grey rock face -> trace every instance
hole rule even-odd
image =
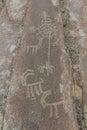
[[[10,84],[9,92],[7,100],[7,104],[3,130],[78,130],[73,104],[71,96],[71,88],[72,82],[71,78],[70,65],[67,54],[65,50],[63,35],[61,14],[59,7],[59,3],[55,3],[54,1],[48,0],[33,0],[31,1],[30,1],[28,9],[26,15],[24,26],[24,30],[21,42],[21,47],[19,48],[19,52],[16,54],[14,64],[15,64],[12,77]]]

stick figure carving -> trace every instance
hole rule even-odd
[[[25,71],[22,77],[22,85],[27,87],[27,97],[29,98],[33,98],[34,100],[36,95],[40,96],[43,92],[41,84],[43,84],[43,79],[39,79],[41,80],[33,83],[28,83],[27,81],[30,76],[34,76],[35,75],[33,70],[27,69],[29,70]]]
[[[55,68],[51,65],[50,60],[51,48],[51,44],[57,44],[58,40],[57,35],[58,29],[55,23],[52,23],[51,19],[50,18],[47,14],[46,12],[43,12],[41,23],[41,24],[42,25],[38,26],[37,31],[37,35],[39,39],[39,45],[40,47],[42,43],[45,38],[48,40],[48,56],[46,57],[48,57],[45,65],[39,67],[38,69],[39,69],[41,73],[44,73],[45,69],[47,72],[48,77],[49,75],[49,74],[53,73],[53,68]],[[52,39],[54,35],[54,39],[57,41],[54,43],[52,43]]]
[[[43,108],[49,107],[50,111],[49,116],[49,118],[55,117],[57,120],[58,116],[58,105],[60,105],[64,103],[64,101],[57,102],[53,103],[48,103],[46,100],[47,97],[51,95],[52,95],[52,94],[51,90],[47,90],[49,91],[45,91],[42,96],[41,99],[41,104]]]
[[[41,24],[37,27],[31,27],[34,29],[30,29],[34,31],[32,32],[36,32],[37,37],[39,41],[38,46],[38,50],[42,44],[44,39],[46,38],[48,41],[48,49],[47,60],[45,65],[40,65],[38,68],[38,69],[40,72],[41,73],[45,73],[43,72],[47,71],[47,75],[50,76],[48,75],[53,73],[53,68],[54,68],[51,64],[50,59],[51,61],[50,57],[51,51],[51,45],[55,46],[56,45],[57,45],[59,40],[58,37],[58,29],[56,25],[56,23],[52,23],[52,21],[49,15],[45,12],[43,12],[43,14],[41,18]]]

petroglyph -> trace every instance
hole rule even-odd
[[[44,73],[46,71],[48,77],[50,75],[48,74],[53,74],[53,69],[54,67],[53,66],[48,63],[50,62],[46,62],[46,64],[38,67],[38,71],[39,69],[40,73]]]
[[[41,80],[33,83],[28,83],[27,81],[30,76],[34,76],[35,74],[33,70],[27,69],[29,70],[25,71],[22,77],[22,85],[27,87],[27,97],[30,98],[34,98],[34,100],[36,95],[40,96],[43,92],[41,84],[43,84],[43,79],[39,79]]]
[[[70,112],[65,113],[65,109],[67,110],[68,104],[67,98],[70,98],[66,89],[66,93],[67,97],[66,100],[61,98],[63,91],[64,93],[63,89],[67,87],[67,84],[72,80],[70,76],[71,72],[67,55],[65,53],[64,38],[63,29],[62,31],[63,26],[62,22],[61,11],[60,13],[61,8],[56,6],[57,0],[34,0],[26,2],[22,0],[12,0],[5,0],[9,1],[7,7],[2,11],[6,11],[5,16],[1,18],[1,23],[3,26],[1,32],[7,38],[1,39],[1,43],[4,43],[6,40],[6,48],[8,49],[6,53],[1,53],[1,56],[6,55],[10,56],[11,52],[14,55],[12,59],[11,68],[6,63],[6,69],[9,68],[11,72],[10,77],[6,76],[7,81],[5,81],[10,83],[8,84],[6,83],[9,90],[5,114],[5,118],[0,120],[3,120],[3,124],[4,126],[3,130],[34,130],[38,129],[43,130],[58,130],[56,129],[63,130],[78,130],[72,127],[73,121],[75,121],[74,114],[68,109]],[[4,27],[3,20],[9,26]],[[7,128],[4,124],[4,120],[8,121],[7,122]],[[73,118],[69,117],[69,113],[73,115]],[[17,3],[20,7],[16,8]],[[11,4],[12,6],[8,11],[8,9]],[[14,45],[16,45],[17,43],[16,50]],[[64,109],[63,107],[67,106],[67,108]],[[23,1],[24,5],[20,3]],[[1,64],[5,63],[3,60]],[[67,72],[63,74],[64,70]],[[23,10],[24,13],[20,14]],[[7,48],[8,44],[11,45]],[[27,7],[25,7],[26,3],[27,3]],[[22,9],[24,7],[27,9]],[[48,12],[43,12],[45,10]],[[12,36],[13,42],[11,39]],[[9,30],[10,24],[11,26]],[[5,68],[1,68],[2,70]],[[17,28],[22,28],[20,29]],[[15,40],[16,37],[16,42]],[[62,89],[61,87],[62,84]],[[53,5],[52,2],[53,1]]]
[[[36,27],[33,27],[33,32],[36,32],[37,37],[39,41],[37,46],[31,46],[28,48],[32,48],[32,52],[35,53],[33,52],[37,53],[37,49],[43,44],[41,43],[45,44],[43,43],[44,39],[47,39],[48,41],[48,51],[46,64],[39,67],[40,72],[43,73],[46,71],[47,71],[47,75],[50,75],[48,74],[53,73],[53,67],[50,62],[51,46],[56,46],[57,45],[59,40],[57,35],[58,33],[58,29],[55,23],[52,23],[52,21],[49,15],[45,12],[43,12],[43,15],[41,17],[41,23],[38,27],[34,28]]]
[[[41,26],[40,24],[37,28],[36,27],[37,35],[39,39],[40,44],[42,44],[43,39],[46,38],[50,40],[53,36],[55,36],[57,41],[57,35],[58,29],[55,23],[52,23],[52,21],[49,15],[44,11],[41,17],[42,21],[41,19]],[[50,45],[50,42],[49,43]],[[52,44],[53,44],[53,43],[52,42]]]
[[[58,30],[55,24],[53,24],[50,18],[47,14],[46,12],[43,12],[41,24],[38,28],[37,31],[39,32],[37,34],[39,38],[39,44],[41,45],[44,39],[47,38],[48,40],[48,60],[44,66],[40,66],[39,70],[40,68],[40,72],[43,72],[41,73],[45,72],[46,69],[47,71],[47,75],[50,75],[48,74],[53,73],[53,67],[50,62],[51,47],[52,46],[50,45],[54,43],[51,43],[51,37],[52,39],[53,35],[56,39],[57,41],[57,35],[56,35]]]
[[[29,69],[26,71],[25,71],[22,77],[22,81],[21,79],[22,83],[22,85],[25,86],[29,86],[29,83],[27,83],[27,79],[30,75],[31,76],[35,75],[33,70]]]
[[[64,101],[63,100],[58,102],[52,103],[47,103],[46,98],[51,95],[52,95],[52,94],[51,90],[47,90],[49,91],[44,92],[41,98],[41,104],[44,109],[47,107],[49,107],[50,111],[49,114],[49,118],[55,117],[57,120],[58,116],[58,105],[60,105],[64,103]]]
[[[31,50],[32,54],[37,54],[38,46],[39,45],[30,45],[32,46],[28,46],[27,48],[27,52],[28,54]]]
[[[58,45],[59,40],[58,35],[58,29],[55,22],[52,22],[52,21],[49,15],[44,11],[41,17],[41,24],[37,26],[39,27],[32,26],[30,29],[30,31],[31,31],[33,35],[34,32],[36,36],[38,40],[38,41],[37,45],[33,45],[31,42],[31,45],[25,46],[25,44],[23,49],[25,52],[25,49],[27,53],[31,52],[33,54],[37,54],[37,52],[41,47],[42,44],[44,44],[44,39],[47,39],[48,45],[47,44],[48,48],[47,57],[47,62],[46,60],[45,65],[40,65],[38,68],[38,69],[40,72],[41,73],[45,73],[45,71],[48,77],[50,74],[53,74],[54,68],[52,64],[51,63],[51,55],[50,57],[51,53],[51,49],[52,45],[53,47]]]
[[[37,82],[28,84],[27,91],[27,97],[30,98],[36,99],[35,95],[36,97],[36,95],[40,96],[43,92],[41,84],[43,84],[43,80],[41,78],[39,82]]]

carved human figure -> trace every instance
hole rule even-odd
[[[48,75],[53,73],[53,68],[54,70],[53,64],[52,66],[50,61],[51,59],[50,55],[51,57],[51,45],[56,46],[58,42],[59,39],[58,39],[57,35],[58,29],[54,21],[53,23],[50,17],[47,13],[47,12],[44,11],[42,14],[41,18],[41,22],[39,26],[38,24],[38,27],[33,27],[33,32],[36,32],[37,37],[39,42],[37,46],[39,50],[39,48],[40,48],[42,44],[44,39],[46,38],[48,41],[48,47],[47,60],[45,65],[43,65],[39,66],[38,71],[39,69],[40,73],[44,73],[46,69],[47,72],[47,75],[50,76]],[[35,49],[37,48],[34,48],[34,45],[32,49]]]

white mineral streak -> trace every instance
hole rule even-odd
[[[16,46],[17,45],[11,45],[9,48],[9,50],[11,53],[15,50]]]

